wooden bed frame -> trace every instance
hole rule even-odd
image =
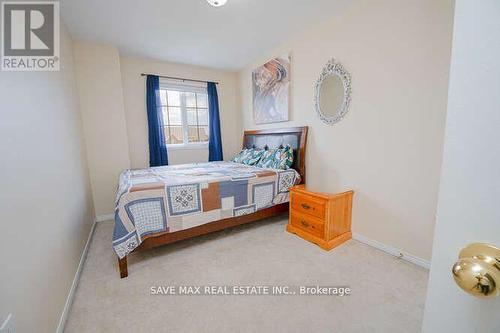
[[[305,183],[305,160],[307,136],[308,126],[302,127],[245,131],[243,138],[243,148],[273,149],[281,147],[289,144],[294,150],[294,162],[292,166],[301,176],[301,183]],[[132,252],[149,249],[187,239],[232,227],[260,220],[280,214],[289,211],[289,203],[282,203],[256,212],[251,214],[219,220],[188,229],[169,233],[157,234],[144,238],[142,243]],[[118,260],[118,264],[121,278],[128,277],[127,256]]]

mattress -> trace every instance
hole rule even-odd
[[[269,207],[289,201],[289,188],[300,182],[300,175],[293,169],[284,170],[266,169],[230,162],[210,162],[203,163],[158,167],[136,170],[126,170],[120,175],[116,201],[113,247],[119,258],[123,258],[137,247],[148,237],[187,229],[218,220],[250,214]]]

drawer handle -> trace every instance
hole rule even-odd
[[[304,203],[300,205],[302,206],[302,207],[307,210],[311,209],[311,206],[307,205],[309,204]]]
[[[301,224],[305,227],[309,227],[309,222],[308,224],[305,220],[301,220]]]

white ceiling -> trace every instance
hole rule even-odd
[[[117,46],[122,54],[136,56],[154,58],[168,61],[235,70],[243,67],[288,39],[292,35],[301,31],[316,23],[331,18],[348,4],[349,0],[229,0],[225,6],[217,8],[211,6],[204,0],[62,0],[61,5],[62,16],[74,38],[113,44]]]

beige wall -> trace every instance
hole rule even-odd
[[[120,62],[118,50],[112,46],[78,41],[74,43],[76,70],[81,111],[83,118],[83,124],[86,141],[92,190],[95,208],[97,216],[113,213],[117,185],[119,174],[125,169],[130,168],[130,162],[123,102],[123,95],[121,83]]]
[[[132,168],[143,168],[149,166],[148,132],[145,93],[145,78],[139,74],[144,73],[151,73],[171,76],[213,81],[219,81],[218,89],[224,157],[228,159],[241,148],[241,131],[238,108],[236,104],[237,74],[233,72],[203,68],[195,66],[171,63],[139,58],[121,57],[121,74],[123,85],[123,89],[130,157]],[[191,149],[187,150],[168,150],[170,164],[177,164],[208,161],[208,149]]]
[[[356,233],[398,248],[425,259],[430,259],[442,151],[453,19],[453,2],[449,0],[377,1],[355,1],[347,10],[333,17],[330,21],[304,33],[259,59],[240,73],[241,107],[244,128],[280,127],[296,125],[309,125],[310,131],[307,152],[308,181],[313,188],[323,184],[331,191],[352,187],[356,192],[353,213],[353,229]],[[289,51],[292,58],[291,122],[259,126],[253,124],[252,107],[251,70],[271,57]],[[313,109],[313,86],[324,64],[334,56],[352,74],[352,102],[349,114],[338,124],[331,127],[320,122]]]
[[[17,332],[51,332],[55,331],[93,221],[93,210],[84,143],[75,82],[72,41],[63,23],[61,29],[61,70],[57,72],[0,72],[0,99],[2,106],[0,112],[2,119],[0,123],[0,181],[2,188],[0,192],[0,233],[2,237],[0,248],[0,321],[4,320],[9,313],[13,314]]]

